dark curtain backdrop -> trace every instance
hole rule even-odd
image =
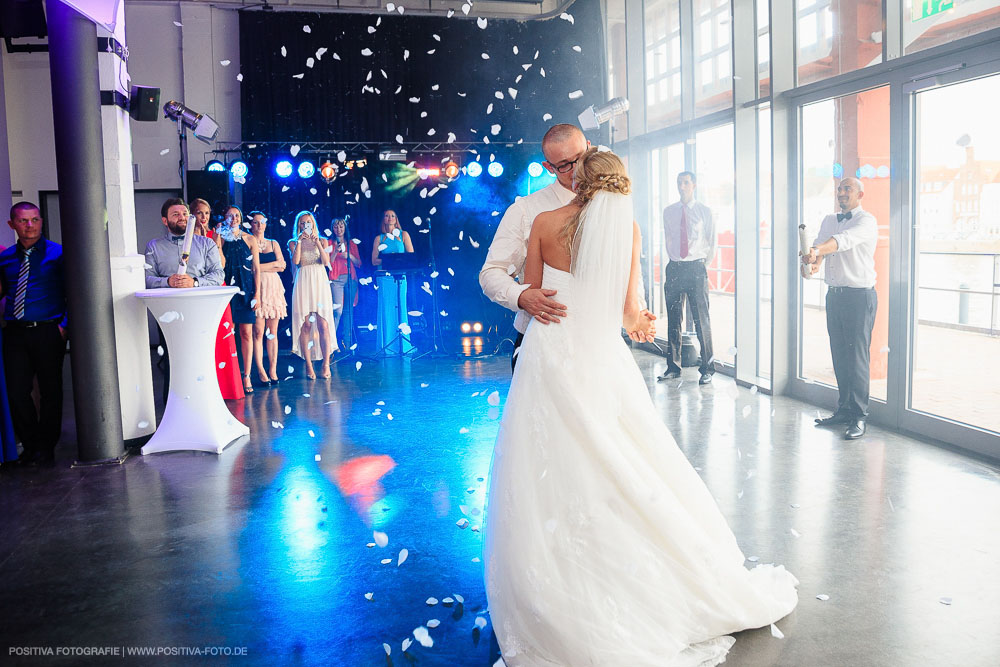
[[[450,350],[457,343],[452,331],[463,320],[497,324],[503,334],[509,330],[512,314],[489,303],[481,294],[476,277],[502,213],[515,198],[552,181],[527,178],[527,163],[542,159],[538,143],[548,127],[557,122],[573,122],[586,106],[605,102],[602,26],[598,2],[577,2],[569,9],[574,22],[561,19],[528,22],[489,20],[483,29],[475,18],[419,17],[384,13],[365,15],[241,12],[240,25],[244,157],[252,167],[240,194],[245,207],[265,210],[272,224],[268,234],[286,244],[297,210],[315,211],[321,230],[330,229],[330,219],[350,214],[351,235],[361,241],[362,276],[371,276],[371,247],[385,208],[394,208],[419,253],[430,259],[430,226],[439,274],[438,309],[448,313],[442,320]],[[338,151],[311,152],[307,142],[361,142],[395,147],[403,142],[474,142],[474,146],[444,146],[436,154],[409,154],[417,166],[440,166],[449,157],[463,166],[477,158],[485,168],[493,158],[505,166],[500,178],[462,176],[454,182],[422,180],[396,190],[399,166],[378,161],[376,153],[347,152],[345,160],[368,159],[365,169],[343,170],[331,185],[319,177],[278,179],[273,168],[278,159],[288,159],[297,166],[302,159],[338,161]],[[361,287],[356,324],[374,323],[376,299],[372,284]],[[408,310],[433,311],[421,277],[410,280]],[[418,317],[412,322],[417,345],[426,319]],[[359,334],[366,352],[370,340],[363,329]],[[291,271],[284,275],[290,299]],[[284,142],[280,146],[253,142]],[[292,146],[303,146],[294,157]]]

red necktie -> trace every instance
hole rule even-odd
[[[687,256],[689,251],[688,235],[687,226],[686,205],[682,203],[682,207],[680,227],[680,258],[684,260]]]

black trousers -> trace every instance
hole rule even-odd
[[[5,373],[11,415],[15,433],[22,443],[26,454],[35,453],[52,454],[61,434],[63,399],[62,371],[65,349],[65,343],[55,322],[24,329],[16,325],[9,325],[4,329],[3,346]],[[31,395],[34,381],[37,376],[40,395],[40,413],[36,408]]]
[[[831,287],[826,294],[827,327],[830,339],[831,355],[839,392],[837,413],[856,419],[864,419],[868,416],[870,380],[870,344],[877,306],[877,296],[874,288],[843,288]]]
[[[664,289],[667,312],[668,355],[668,371],[680,371],[682,342],[681,330],[686,298],[690,304],[701,352],[700,373],[714,373],[714,357],[709,310],[707,270],[703,259],[693,261],[671,261],[667,264],[665,272]]]
[[[514,342],[514,347],[512,353],[511,363],[512,375],[516,366],[518,351],[523,341],[524,337],[524,333],[518,333],[518,334]]]

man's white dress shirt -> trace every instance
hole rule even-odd
[[[875,286],[876,278],[874,255],[878,239],[878,227],[875,217],[858,206],[850,212],[852,217],[839,222],[835,213],[824,217],[813,245],[818,245],[832,238],[836,239],[838,247],[837,251],[824,257],[825,281],[828,285],[837,287],[870,288]]]

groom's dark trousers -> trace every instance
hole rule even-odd
[[[517,359],[519,352],[519,347],[520,347],[524,337],[524,333],[518,333],[518,334],[514,342],[514,347],[512,353],[511,365],[512,371],[512,375],[516,365]]]

